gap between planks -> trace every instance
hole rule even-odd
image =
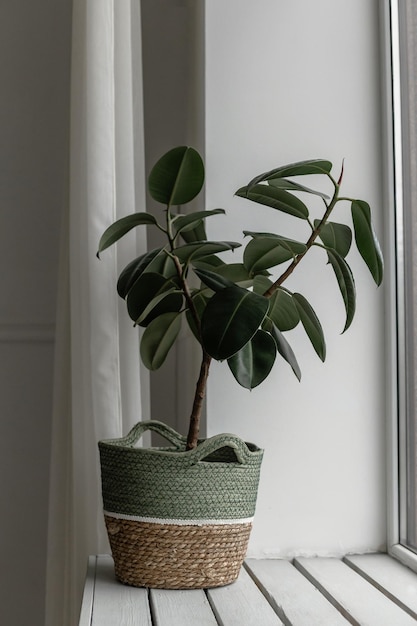
[[[397,603],[379,590],[357,571],[340,559],[332,558],[295,558],[294,564],[325,596],[346,618],[352,624],[356,626],[416,626],[416,620]]]

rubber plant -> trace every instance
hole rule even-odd
[[[130,262],[121,273],[117,285],[118,295],[126,301],[128,314],[136,325],[144,328],[140,348],[141,359],[148,369],[155,370],[161,366],[178,336],[182,324],[187,323],[201,347],[201,364],[190,416],[187,449],[197,446],[201,415],[211,360],[226,361],[237,382],[250,390],[267,379],[278,354],[286,361],[300,380],[301,374],[296,357],[284,333],[301,323],[318,357],[325,361],[326,347],[322,326],[312,306],[302,294],[288,290],[283,284],[302,262],[312,247],[322,248],[324,260],[333,270],[346,309],[345,332],[354,319],[356,298],[354,277],[347,261],[353,239],[377,286],[383,279],[383,258],[372,224],[370,207],[365,201],[340,195],[344,168],[336,179],[332,174],[332,162],[320,159],[307,160],[276,168],[255,177],[246,185],[237,190],[236,195],[255,204],[261,204],[305,222],[308,228],[306,241],[295,240],[281,233],[242,231],[248,239],[244,248],[242,263],[221,260],[221,253],[234,250],[242,244],[232,241],[208,241],[204,220],[225,213],[223,209],[186,212],[181,208],[199,195],[204,183],[204,164],[198,152],[191,147],[181,146],[168,151],[155,165],[148,178],[148,190],[153,199],[165,206],[162,220],[146,212],[138,212],[119,219],[105,230],[99,244],[98,255],[136,226],[158,228],[165,235],[166,245],[147,252]],[[312,175],[330,182],[331,196],[301,184],[299,178]],[[332,220],[341,202],[351,205],[351,225]],[[318,196],[322,205],[321,216],[312,220],[304,197]]]

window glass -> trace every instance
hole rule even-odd
[[[413,0],[393,0],[390,6],[395,9],[398,33],[398,99],[394,101],[394,116],[401,124],[395,124],[396,143],[395,165],[396,169],[397,245],[398,352],[399,425],[400,429],[399,445],[400,509],[400,543],[417,552],[417,131],[417,3]]]

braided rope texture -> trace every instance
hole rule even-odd
[[[116,519],[105,516],[106,525],[115,565],[116,578],[122,583],[137,587],[172,589],[193,589],[210,588],[230,584],[236,580],[246,553],[252,523],[240,524],[193,526],[177,526]]]
[[[238,462],[234,446],[230,447],[230,435],[215,436],[215,450],[209,439],[202,441],[208,442],[208,455],[203,459],[199,458],[198,449],[185,452],[185,448],[172,447],[162,448],[142,448],[118,444],[119,440],[103,441],[99,443],[104,511],[140,517],[171,519],[234,519],[250,518],[254,516],[263,451],[252,444],[245,444],[241,439],[239,445],[244,446],[245,455]]]

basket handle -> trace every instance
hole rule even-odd
[[[137,423],[122,440],[124,445],[130,446],[135,444],[145,432],[149,430],[157,433],[166,439],[178,449],[184,449],[186,442],[186,438],[172,428],[162,422],[155,420],[150,420]]]
[[[236,455],[237,460],[240,464],[244,464],[248,462],[252,454],[244,441],[235,435],[227,433],[222,434],[215,435],[205,440],[189,453],[190,454],[191,464],[195,464],[220,449],[226,447],[232,448]]]
[[[237,436],[227,433],[215,435],[202,441],[195,449],[185,452],[192,466],[222,448],[229,447],[233,449],[236,455],[237,460],[240,464],[244,464],[248,462],[251,456],[251,452],[245,442]],[[184,452],[187,439],[182,435],[162,422],[155,420],[150,420],[137,423],[124,438],[117,440],[121,445],[131,446],[135,444],[145,432],[149,430],[157,433],[166,439],[178,449]]]

